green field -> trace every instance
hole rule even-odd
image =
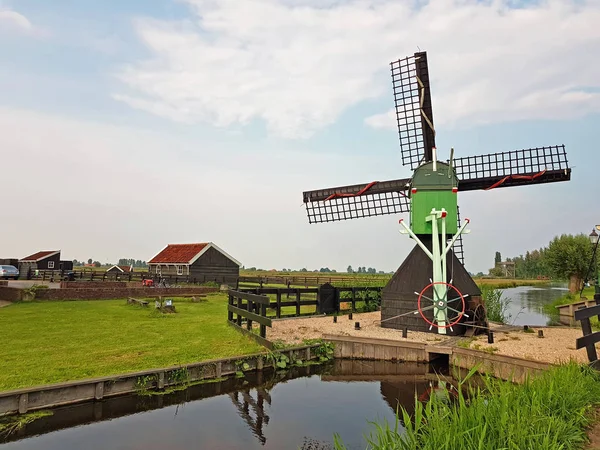
[[[222,294],[208,295],[206,302],[192,303],[190,299],[173,299],[178,314],[162,314],[155,311],[152,304],[147,308],[125,304],[125,300],[17,303],[0,309],[0,328],[6,338],[0,361],[0,391],[51,383],[116,374],[259,352],[265,349],[227,324],[226,296]]]

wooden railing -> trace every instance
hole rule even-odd
[[[272,343],[266,339],[266,326],[271,327],[272,323],[271,319],[267,317],[266,311],[270,301],[268,297],[264,295],[258,295],[245,292],[241,292],[233,290],[229,290],[228,319],[228,323],[251,336],[261,344],[270,349],[274,348]],[[259,335],[255,334],[252,330],[253,321],[259,323]],[[241,326],[245,318],[246,330]]]
[[[600,342],[600,331],[592,332],[590,317],[597,316],[600,321],[600,298],[596,298],[596,306],[586,307],[582,307],[574,312],[575,320],[581,322],[583,336],[576,339],[576,349],[586,348],[587,353],[590,365],[600,370],[600,361],[599,363],[595,344]]]

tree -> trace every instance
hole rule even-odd
[[[353,273],[353,269],[351,265],[349,265],[347,269],[347,273]]]
[[[571,293],[575,293],[581,289],[583,281],[587,276],[587,273],[592,257],[593,250],[588,237],[585,234],[571,235],[564,234],[559,237],[555,237],[550,243],[545,253],[545,258],[549,269],[552,275],[561,278],[565,278],[569,280],[569,289]]]
[[[497,251],[496,250],[495,257],[495,263],[497,264],[501,262],[502,262],[502,260],[501,253]]]
[[[95,267],[101,267],[101,263],[98,261],[94,261],[94,263],[93,263]]]
[[[92,260],[90,257],[88,260],[88,264],[92,264]]]

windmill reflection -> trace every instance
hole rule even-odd
[[[244,420],[253,433],[263,445],[266,443],[266,438],[263,433],[263,424],[268,425],[270,418],[266,413],[264,407],[264,402],[271,406],[271,397],[266,389],[262,388],[257,389],[238,391],[228,394],[238,411],[238,413]],[[251,395],[254,391],[256,399]],[[250,412],[250,406],[252,409],[252,415]]]

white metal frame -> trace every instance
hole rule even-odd
[[[437,210],[434,208],[429,216],[425,220],[432,223],[432,248],[431,252],[406,224],[402,218],[399,222],[405,230],[399,231],[403,234],[407,234],[416,241],[419,246],[433,262],[433,271],[432,278],[435,302],[433,306],[434,314],[434,320],[438,325],[438,334],[446,334],[446,324],[448,318],[446,305],[448,300],[447,296],[448,291],[444,284],[434,284],[436,283],[447,283],[447,260],[446,256],[452,247],[458,237],[462,234],[471,233],[466,228],[471,221],[467,218],[464,224],[460,227],[457,233],[447,243],[446,222],[447,213],[444,208]],[[446,244],[440,250],[440,233],[441,235],[441,242]]]

